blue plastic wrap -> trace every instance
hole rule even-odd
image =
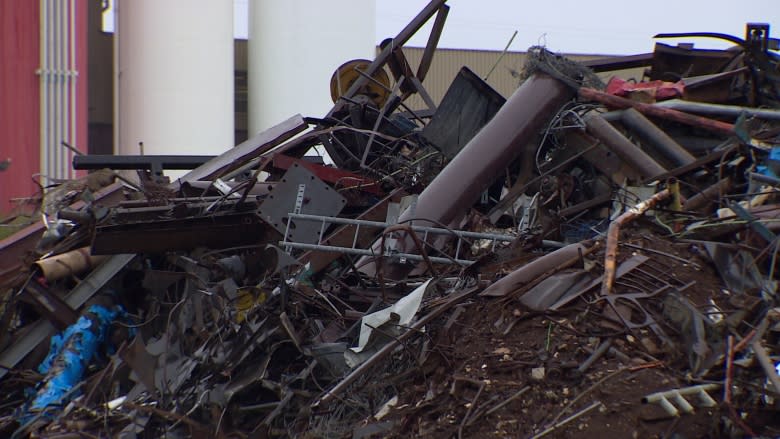
[[[82,380],[85,370],[96,356],[101,345],[105,343],[112,323],[118,318],[126,316],[124,311],[120,306],[110,309],[100,305],[92,305],[87,310],[87,315],[80,317],[78,321],[69,327],[62,333],[52,337],[50,351],[38,368],[39,373],[47,374],[43,387],[39,391],[30,406],[30,410],[41,410],[49,406],[60,404],[64,402],[64,397]]]

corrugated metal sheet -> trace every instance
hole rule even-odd
[[[498,64],[488,78],[487,83],[505,97],[509,97],[519,85],[519,73],[522,69],[525,62],[526,52],[507,52],[502,59],[500,51],[469,50],[455,49],[437,49],[429,73],[423,84],[428,92],[436,103],[440,102],[450,84],[462,66],[466,66],[482,78],[489,73],[491,69],[498,61]],[[422,56],[424,48],[407,48],[403,50],[413,69],[418,65]],[[641,76],[642,68],[633,70],[617,72],[621,77],[627,78]],[[413,108],[425,108],[424,102],[417,96],[413,96],[406,102]],[[598,55],[568,55],[572,60],[581,61],[606,57]],[[606,80],[615,73],[608,73],[601,76]]]
[[[505,97],[509,97],[519,85],[519,73],[524,65],[526,52],[509,51],[501,58],[501,51],[446,49],[439,48],[435,53],[431,67],[424,82],[424,86],[435,102],[439,103],[461,67],[466,66],[482,78],[486,75],[498,60],[498,65],[487,80],[488,84]],[[245,80],[247,65],[247,45],[245,40],[235,40],[235,60],[237,77]],[[245,83],[238,80],[235,87],[237,103],[236,124],[237,129],[245,126],[246,115],[245,111]],[[404,52],[415,72],[423,54],[424,48],[405,47]],[[626,79],[633,77],[641,78],[642,68],[599,75],[606,80],[614,73]],[[406,102],[413,109],[427,108],[421,98],[415,95]],[[603,55],[568,55],[572,59],[581,61],[607,57]],[[311,78],[317,81],[329,81],[331,78]]]

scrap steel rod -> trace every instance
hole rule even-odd
[[[620,228],[653,207],[659,202],[669,197],[671,193],[668,188],[656,193],[656,194],[627,211],[611,222],[607,234],[607,239],[605,251],[604,272],[604,280],[602,284],[601,295],[607,295],[611,293],[615,278],[616,262]]]
[[[666,156],[671,159],[679,166],[687,165],[694,162],[697,159],[665,132],[644,116],[644,115],[634,108],[626,109],[622,114],[621,120],[626,126],[646,139]]]
[[[735,125],[667,108],[652,104],[641,103],[617,96],[612,95],[593,89],[584,87],[579,89],[579,96],[584,99],[596,101],[608,106],[622,109],[627,108],[634,108],[643,114],[673,121],[701,128],[718,133],[731,136],[735,134],[734,127]]]
[[[587,132],[600,141],[624,161],[641,174],[644,179],[652,178],[659,175],[665,174],[668,171],[659,164],[649,155],[628,139],[600,115],[592,113],[585,117],[585,123]]]

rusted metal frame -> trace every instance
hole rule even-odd
[[[237,208],[243,205],[251,191],[252,191],[258,182],[258,177],[260,173],[264,171],[271,160],[262,160],[260,164],[251,175],[245,188],[244,187],[240,198],[236,206]],[[238,188],[231,189],[231,193],[234,193]],[[230,194],[225,194],[226,197]],[[273,154],[272,157],[276,155],[277,154]]]
[[[416,77],[422,82],[425,78],[429,69],[443,29],[450,7],[444,3],[437,11],[435,20],[420,62],[417,72]]]
[[[0,241],[0,282],[0,286],[23,273],[27,263],[33,260],[25,261],[28,254],[32,253],[40,239],[45,227],[43,223],[39,221]],[[110,206],[117,204],[123,198],[122,183],[113,183],[94,194],[95,199],[92,204],[99,204]],[[71,210],[82,209],[87,203],[79,201],[69,206]]]
[[[654,52],[641,54],[617,57],[604,58],[582,61],[581,64],[589,68],[595,72],[603,72],[630,69],[648,66],[652,64]]]
[[[611,294],[615,276],[616,264],[620,230],[622,226],[628,223],[670,196],[671,192],[666,188],[651,197],[625,212],[610,223],[607,234],[604,264],[604,279],[602,284],[601,293],[603,295]]]
[[[731,136],[735,134],[734,125],[727,123],[655,105],[638,102],[621,97],[612,95],[591,88],[581,87],[578,92],[581,99],[595,101],[611,107],[619,108],[623,109],[628,108],[634,108],[646,116],[651,116],[673,121],[717,133],[722,135]]]
[[[693,162],[697,159],[678,143],[646,117],[634,108],[624,110],[621,116],[621,121],[630,129],[647,139],[650,143],[678,166],[683,166]]]
[[[191,171],[170,185],[171,189],[178,190],[182,182],[187,182],[203,180],[212,180],[241,166],[250,160],[261,155],[306,129],[308,125],[301,115],[296,115],[262,132]]]
[[[649,155],[628,139],[601,116],[592,112],[584,118],[587,132],[599,140],[645,178],[653,178],[668,171],[660,165]]]
[[[326,392],[312,404],[312,408],[317,409],[324,407],[329,403],[336,398],[360,377],[364,375],[370,368],[393,352],[397,346],[408,338],[417,333],[423,327],[457,304],[469,298],[479,291],[479,287],[475,287],[452,295],[448,300],[414,323],[404,332],[397,337],[393,339],[370,358],[352,371],[343,379],[330,390]]]
[[[729,335],[727,338],[725,374],[724,383],[723,403],[725,404],[732,419],[743,431],[751,437],[756,436],[754,432],[745,424],[741,416],[739,416],[731,401],[732,389],[733,367],[733,361],[736,353],[740,349],[735,349],[733,336]]]

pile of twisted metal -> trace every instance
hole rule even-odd
[[[777,299],[780,197],[780,61],[767,24],[748,24],[745,39],[719,34],[662,34],[655,37],[711,37],[731,41],[731,50],[703,50],[657,43],[652,53],[577,62],[533,46],[517,89],[506,99],[464,66],[441,101],[434,102],[423,87],[450,6],[434,0],[371,60],[347,63],[335,73],[334,108],[321,119],[295,116],[216,157],[78,156],[73,165],[80,169],[107,168],[47,190],[39,206],[41,220],[0,241],[0,281],[3,303],[0,325],[0,428],[2,437],[201,437],[205,438],[328,437],[777,437],[780,433],[780,310]],[[403,44],[431,19],[433,28],[421,63],[415,70],[404,57]],[[642,71],[634,82],[612,77],[610,72],[629,69]],[[172,182],[161,171],[174,168],[190,170]],[[332,164],[306,154],[324,147]],[[425,108],[410,108],[410,96],[420,96]]]

